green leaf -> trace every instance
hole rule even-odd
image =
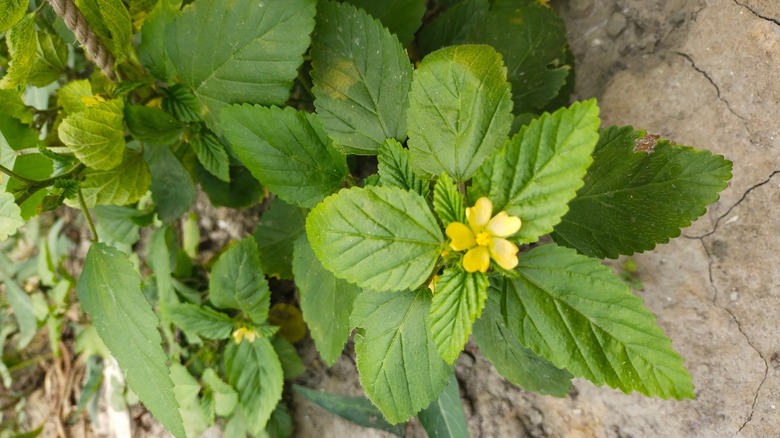
[[[435,286],[429,317],[430,321],[432,336],[438,352],[447,363],[454,363],[466,343],[471,332],[474,321],[480,316],[487,297],[486,291],[489,284],[487,275],[479,272],[470,274],[457,267],[445,270]]]
[[[138,47],[138,56],[141,63],[148,69],[150,73],[158,79],[165,82],[172,82],[174,74],[174,69],[166,50],[166,43],[167,29],[178,14],[182,2],[175,0],[159,0],[154,8],[144,21],[141,31],[141,40]],[[132,10],[134,2],[130,6]]]
[[[29,153],[20,155],[16,157],[13,167],[13,171],[18,174],[33,180],[42,180],[50,177],[52,173],[52,161],[40,154],[36,153]],[[20,205],[22,219],[26,220],[41,213],[40,207],[46,195],[46,190],[40,190]],[[8,182],[7,189],[8,193],[17,190],[22,190],[27,185],[20,183],[18,180],[12,179]]]
[[[463,407],[460,397],[459,387],[457,379],[453,373],[448,384],[435,402],[418,414],[418,419],[427,433],[429,438],[468,438],[470,437]]]
[[[323,391],[310,389],[297,385],[293,385],[294,391],[306,399],[316,404],[326,410],[338,416],[358,425],[365,427],[379,429],[400,437],[404,437],[404,424],[400,424],[392,425],[385,420],[383,415],[369,400],[364,397],[351,397],[341,396]]]
[[[270,438],[288,438],[292,437],[293,429],[293,425],[292,418],[288,409],[284,403],[278,403],[271,416],[267,425],[266,430]]]
[[[718,193],[727,187],[727,182],[731,177],[731,162],[718,155],[684,146],[677,146],[666,140],[643,138],[644,132],[634,131],[632,127],[612,128],[600,131],[600,139],[593,156],[594,161],[585,178],[585,184],[569,204],[569,211],[555,229],[553,236],[556,242],[576,249],[581,253],[600,258],[616,258],[621,254],[627,255],[652,249],[659,243],[667,243],[669,239],[680,235],[680,229],[686,227],[706,212],[706,207],[719,199]],[[654,147],[644,152],[635,148],[643,142]]]
[[[210,300],[216,307],[224,309],[236,309],[245,312],[256,323],[260,324],[267,320],[270,304],[270,292],[261,267],[258,250],[254,238],[249,237],[240,241],[222,254],[214,265],[209,284]]]
[[[197,122],[201,121],[200,110],[200,104],[194,95],[186,86],[179,84],[174,84],[169,87],[164,89],[165,95],[162,104],[163,110],[173,115],[178,119],[184,122]]]
[[[58,127],[59,136],[63,143],[73,152],[76,157],[88,167],[98,170],[110,170],[121,164],[125,147],[123,117],[124,104],[122,100],[116,99],[97,103],[66,117]]]
[[[115,57],[120,60],[129,55],[131,38],[133,33],[130,15],[122,0],[76,0],[76,4],[84,17],[103,43],[107,45]]]
[[[223,106],[235,103],[250,103],[268,105],[281,105],[287,101],[292,83],[303,60],[303,55],[310,44],[310,34],[314,26],[315,0],[265,0],[259,4],[253,0],[199,0],[183,8],[181,15],[174,19],[168,29],[167,52],[182,80],[192,89],[199,100],[210,111],[205,118],[213,130],[219,118],[219,112]]]
[[[429,182],[418,177],[412,170],[410,163],[410,153],[396,139],[388,139],[383,142],[378,151],[378,172],[380,176],[382,185],[399,187],[405,190],[412,190],[424,197],[427,198],[430,188]]]
[[[331,140],[327,136],[315,114],[297,111],[290,107],[284,109],[245,105],[241,106],[236,105],[223,109],[223,129],[235,152],[242,162],[261,183],[283,200],[304,207],[312,207],[339,188],[348,171],[345,157],[333,148]]]
[[[195,136],[189,141],[191,146],[203,168],[223,182],[230,183],[230,160],[224,146],[216,135],[212,131],[207,131]]]
[[[13,89],[19,87],[24,88],[27,82],[36,60],[37,39],[34,27],[35,23],[35,16],[32,14],[28,14],[14,27],[6,33],[6,40],[9,52],[13,56],[5,75],[0,80],[0,89]]]
[[[671,342],[656,322],[655,316],[644,307],[642,299],[630,293],[629,286],[597,260],[578,254],[573,250],[553,245],[545,245],[536,248],[523,255],[516,270],[519,278],[506,281],[503,313],[511,331],[523,345],[552,362],[555,366],[566,369],[576,376],[586,378],[598,385],[606,384],[626,392],[637,391],[648,396],[680,399],[694,397],[691,375],[685,370],[682,359],[672,348]]]
[[[6,32],[15,26],[24,16],[28,8],[29,0],[2,0],[0,3],[0,32]]]
[[[2,283],[5,287],[6,296],[8,303],[13,311],[14,318],[19,329],[19,336],[17,340],[17,349],[22,350],[26,348],[34,338],[37,331],[37,323],[34,311],[32,299],[16,282],[9,278],[4,278]]]
[[[413,158],[412,165],[420,174],[437,175],[446,172],[458,182],[467,181],[487,157],[504,143],[512,122],[512,106],[510,88],[506,80],[506,71],[501,56],[492,47],[480,45],[465,45],[445,48],[426,56],[415,73],[409,97],[410,107],[408,114],[409,136],[408,144]]]
[[[179,438],[185,435],[173,390],[173,383],[166,365],[167,357],[160,344],[161,338],[157,328],[160,323],[140,290],[141,279],[125,254],[102,243],[94,243],[89,250],[77,286],[77,292],[80,305],[93,322],[99,335],[118,362],[126,378],[128,385],[144,404],[169,431]]]
[[[417,291],[389,292],[366,291],[360,294],[355,302],[351,322],[358,330],[354,338],[358,369],[362,385],[369,399],[379,408],[390,423],[395,424],[405,421],[435,400],[446,386],[453,371],[451,366],[442,360],[431,337],[431,332],[428,321],[431,300],[428,288],[421,288]]]
[[[296,349],[293,344],[288,341],[280,335],[272,337],[271,342],[275,350],[283,370],[284,378],[286,380],[292,380],[300,376],[306,372],[306,367],[303,363],[301,358],[298,354]]]
[[[30,124],[33,122],[34,114],[31,108],[26,105],[17,91],[11,90],[0,89],[0,108],[2,108],[5,116],[9,116],[16,119],[25,124]]]
[[[186,303],[178,304],[166,304],[161,310],[170,320],[184,331],[204,338],[218,340],[229,338],[233,330],[233,320],[227,315],[212,309],[208,307]]]
[[[381,187],[371,186],[366,188],[351,188],[329,197],[309,213],[306,228],[312,248],[324,267],[338,277],[368,289],[398,291],[417,287],[428,278],[443,247],[443,235],[425,200],[415,193],[392,187]]]
[[[364,0],[348,0],[348,2],[365,11],[373,17],[379,20],[391,32],[396,35],[404,47],[409,46],[414,38],[415,33],[422,23],[423,17],[426,11],[426,0],[396,0],[386,1]]]
[[[105,205],[101,206],[97,206],[91,211],[97,219],[97,227],[98,233],[102,241],[110,244],[113,242],[124,244],[129,246],[135,244],[140,238],[139,227],[134,223],[132,219],[141,215],[143,213],[135,208],[116,206]]]
[[[245,167],[239,165],[235,166],[230,166],[230,184],[220,180],[201,166],[197,166],[197,176],[202,188],[207,194],[212,204],[237,209],[249,207],[257,204],[264,196],[264,189]]]
[[[277,199],[271,205],[269,210],[263,213],[253,235],[256,240],[259,249],[260,261],[263,271],[268,275],[283,279],[292,279],[293,253],[294,243],[305,231],[306,210],[287,204]]]
[[[214,398],[216,414],[223,417],[226,417],[232,414],[238,402],[238,395],[234,388],[220,379],[212,368],[208,368],[203,372],[202,379],[204,385],[211,389]]]
[[[479,348],[481,354],[493,364],[498,372],[510,382],[529,391],[560,397],[568,395],[572,387],[572,375],[566,370],[557,368],[548,361],[522,345],[509,330],[502,317],[500,306],[500,295],[496,293],[490,293],[484,310],[481,317],[474,325],[473,337]],[[496,292],[495,287],[491,292]]]
[[[177,141],[181,136],[183,129],[183,124],[164,111],[141,105],[131,105],[125,106],[125,119],[129,131],[137,140],[158,145],[168,145]]]
[[[25,223],[21,216],[21,209],[14,201],[14,196],[10,193],[4,192],[0,192],[0,241],[4,241],[10,236],[14,235],[20,226],[21,227]]]
[[[552,114],[546,113],[520,130],[509,142],[482,165],[472,182],[472,198],[486,196],[493,202],[494,212],[504,210],[510,215],[520,217],[523,223],[522,228],[512,239],[524,243],[536,242],[541,235],[550,233],[568,209],[567,205],[583,184],[582,178],[592,161],[591,154],[598,140],[599,109],[593,99],[558,110]]]
[[[465,214],[464,197],[459,192],[457,187],[449,176],[445,172],[436,182],[434,189],[434,195],[433,202],[434,210],[445,228],[452,222],[467,223]]]
[[[196,188],[189,173],[168,146],[146,146],[146,159],[151,175],[151,192],[159,218],[165,223],[171,223],[189,210],[193,205],[196,195]]]
[[[88,108],[84,102],[85,98],[93,98],[92,86],[87,79],[79,80],[70,81],[57,91],[57,97],[58,103],[67,114],[73,114],[79,112]],[[111,124],[112,128],[119,125],[113,121]],[[114,112],[112,112],[111,120],[113,120]]]
[[[124,205],[136,202],[146,193],[150,186],[151,182],[150,172],[143,158],[142,154],[128,150],[125,154],[123,160],[119,166],[107,171],[93,170],[88,170],[84,173],[85,179],[80,186],[86,203],[89,208],[101,204]]]
[[[178,363],[172,363],[170,366],[170,374],[175,386],[174,391],[176,399],[180,406],[179,411],[182,417],[185,430],[188,437],[199,437],[208,428],[209,423],[203,408],[198,397],[201,387],[197,380],[189,373],[185,367]]]
[[[489,0],[464,0],[456,4],[437,16],[419,32],[418,43],[421,54],[425,55],[443,47],[458,44],[465,42],[471,28],[481,20],[489,11]]]
[[[499,0],[494,3],[489,13],[473,26],[467,38],[467,42],[472,43],[490,44],[504,57],[508,71],[508,78],[511,85],[515,114],[541,109],[556,96],[566,81],[569,66],[564,65],[567,50],[566,31],[563,21],[553,9],[537,1],[518,2],[514,0]]]
[[[237,345],[233,342],[228,343],[225,351],[224,364],[227,377],[229,382],[238,392],[241,407],[249,414],[246,419],[250,434],[257,435],[263,431],[277,403],[281,400],[283,385],[283,370],[273,347],[268,339],[257,339],[252,343],[245,340]]]
[[[361,291],[359,287],[337,278],[329,271],[325,269],[315,255],[309,244],[307,237],[303,235],[296,239],[293,264],[293,271],[300,298],[300,306],[306,323],[320,355],[328,366],[332,366],[341,355],[343,348],[353,329],[348,321],[353,308],[353,302]]]
[[[37,31],[37,53],[35,62],[29,75],[28,81],[35,86],[42,87],[47,85],[57,80],[63,73],[67,67],[67,46],[58,36],[45,32]]]
[[[402,141],[406,135],[406,116],[407,96],[411,80],[412,69],[407,53],[395,37],[377,21],[363,11],[345,3],[321,1],[318,6],[318,19],[312,44],[312,78],[314,86],[315,105],[327,132],[346,153],[366,155],[375,153],[386,138],[395,138]],[[383,9],[388,2],[369,2],[376,5],[375,9]],[[402,15],[408,11],[398,10]]]

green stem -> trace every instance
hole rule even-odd
[[[35,184],[39,181],[29,179],[18,174],[14,172],[6,167],[2,165],[0,165],[0,172],[4,173],[9,176],[25,183],[30,184]]]
[[[95,243],[99,242],[99,239],[97,231],[86,204],[82,191],[79,187],[78,191],[78,195],[79,203],[85,216],[87,221],[93,237],[91,241]]]

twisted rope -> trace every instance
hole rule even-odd
[[[114,58],[89,25],[84,17],[76,6],[73,0],[48,0],[56,14],[62,18],[67,26],[75,35],[78,40],[92,59],[110,80],[115,81],[116,76],[113,70]]]

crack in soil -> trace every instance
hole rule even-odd
[[[739,6],[746,9],[752,13],[755,16],[761,19],[769,22],[774,24],[775,25],[780,26],[780,19],[771,18],[771,17],[764,16],[760,14],[752,8],[750,6],[743,4],[736,0],[733,0],[734,3]]]

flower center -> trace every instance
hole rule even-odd
[[[487,232],[484,231],[477,234],[475,239],[478,245],[483,246],[487,246],[490,244],[492,236]]]

